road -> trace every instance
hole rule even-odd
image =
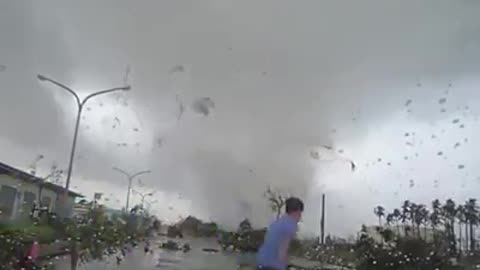
[[[123,261],[117,265],[115,256],[103,261],[95,261],[80,265],[77,269],[82,270],[148,270],[153,269],[176,270],[223,270],[238,269],[237,262],[237,254],[219,252],[215,253],[204,252],[202,248],[220,248],[214,241],[202,239],[189,239],[184,241],[191,245],[192,250],[186,253],[180,251],[176,252],[163,250],[159,248],[155,248],[152,253],[145,254],[143,249],[144,245],[141,244],[126,255]],[[68,257],[65,257],[54,260],[55,270],[70,270],[70,261]],[[296,265],[302,265],[311,269],[319,267],[318,262],[313,262],[295,258],[291,262]],[[152,247],[158,247],[160,243],[166,241],[166,239],[161,239],[152,243]],[[333,266],[324,266],[324,269],[341,269]],[[245,270],[253,268],[246,267]]]
[[[157,248],[154,249],[153,254],[145,254],[143,250],[144,245],[140,245],[134,250],[126,255],[124,260],[118,266],[114,257],[104,261],[95,261],[80,265],[77,269],[82,270],[147,270],[154,269],[177,270],[214,270],[237,269],[236,262],[236,257],[234,254],[214,253],[209,253],[202,251],[202,248],[218,248],[216,244],[212,241],[207,241],[200,239],[189,239],[188,243],[192,246],[192,250],[188,253],[167,251]],[[70,266],[70,261],[68,257],[63,257],[58,259],[54,260],[55,270],[68,270]],[[160,244],[163,240],[159,240],[155,243],[152,243],[152,247]]]

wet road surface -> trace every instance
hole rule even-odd
[[[201,239],[190,239],[185,241],[191,245],[192,250],[186,253],[182,251],[171,251],[163,250],[157,247],[166,239],[162,239],[152,242],[153,253],[144,253],[144,244],[140,244],[125,256],[124,260],[117,266],[115,255],[105,261],[93,261],[79,266],[77,270],[109,270],[113,269],[120,270],[141,270],[154,269],[177,270],[220,270],[237,269],[236,258],[236,254],[224,253],[223,252],[213,253],[204,252],[201,248],[210,248],[219,249],[218,245],[213,241]],[[70,270],[70,261],[68,257],[64,257],[54,261],[56,270]]]

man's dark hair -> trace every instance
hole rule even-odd
[[[304,203],[298,198],[294,197],[290,197],[285,201],[286,211],[287,214],[291,214],[290,213],[299,211],[303,212],[304,208]]]

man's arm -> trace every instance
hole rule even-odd
[[[287,234],[280,244],[279,251],[279,260],[286,264],[288,260],[288,251],[290,244],[290,243],[293,238],[293,234]]]

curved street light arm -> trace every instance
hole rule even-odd
[[[112,169],[125,175],[126,177],[130,179],[130,175],[126,172],[118,168],[114,167]]]
[[[126,86],[122,87],[118,87],[110,89],[99,91],[91,94],[86,97],[81,101],[80,105],[82,106],[91,98],[99,95],[108,93],[118,91],[126,91],[130,90],[130,86]]]
[[[132,179],[140,175],[150,173],[152,172],[149,170],[147,170],[145,171],[138,172],[132,175],[131,177]]]
[[[42,75],[38,74],[37,77],[40,81],[47,81],[58,86],[59,87],[67,91],[71,94],[73,95],[76,100],[78,106],[82,106],[82,102],[80,100],[79,96],[70,88],[65,85],[54,80],[46,77]]]

